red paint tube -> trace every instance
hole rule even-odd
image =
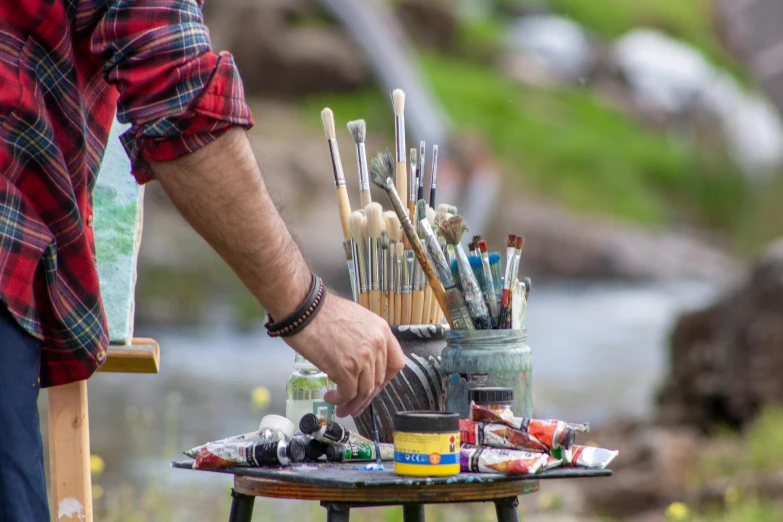
[[[551,449],[568,448],[573,444],[576,432],[563,421],[551,420],[527,419],[515,417],[502,416],[497,412],[483,406],[471,404],[471,417],[473,421],[480,422],[502,424],[525,432]]]
[[[222,468],[234,466],[286,466],[292,463],[302,462],[305,458],[305,447],[300,441],[295,439],[290,442],[283,440],[270,442],[246,441],[236,441],[208,444],[200,450],[194,464],[194,469],[215,468]]]
[[[552,449],[525,431],[511,427],[506,424],[477,422],[469,420],[460,420],[460,439],[463,444],[530,451],[543,453],[547,453]]]
[[[532,475],[549,467],[559,465],[560,461],[546,454],[514,450],[463,445],[460,450],[460,464],[462,472],[497,473],[516,475]]]

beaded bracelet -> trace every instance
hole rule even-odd
[[[264,325],[267,329],[267,332],[270,337],[286,337],[291,336],[301,331],[316,316],[324,301],[325,293],[325,289],[322,280],[316,275],[312,273],[312,281],[308,296],[301,306],[294,312],[281,321],[275,322],[267,311]]]

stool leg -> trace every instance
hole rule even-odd
[[[348,504],[328,502],[329,503],[321,503],[327,510],[327,522],[349,522],[350,511],[350,507]]]
[[[253,512],[255,497],[238,493],[237,493],[232,489],[231,493],[232,497],[232,502],[229,519],[229,522],[251,522]]]
[[[403,504],[403,522],[425,522],[424,505],[420,504]]]
[[[496,510],[497,520],[499,522],[519,522],[518,507],[518,497],[512,497],[510,498],[499,499],[494,501]]]

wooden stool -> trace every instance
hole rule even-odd
[[[388,462],[384,471],[366,471],[362,469],[366,464],[317,464],[298,465],[286,468],[258,468],[238,467],[210,470],[234,475],[233,499],[228,522],[251,522],[255,497],[263,497],[319,501],[327,512],[327,522],[348,522],[351,508],[402,505],[405,522],[424,522],[424,504],[479,502],[493,501],[495,505],[498,522],[519,522],[517,496],[537,492],[542,479],[610,476],[612,471],[567,468],[551,470],[534,476],[517,477],[498,474],[461,473],[452,477],[426,478],[405,477],[393,473],[393,463]],[[174,468],[192,469],[192,461],[171,463]]]

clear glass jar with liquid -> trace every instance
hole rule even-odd
[[[297,353],[294,362],[294,368],[286,387],[286,416],[298,429],[300,418],[309,412],[329,419],[334,421],[334,406],[324,401],[323,397],[328,390],[334,388],[334,384],[328,379],[327,375],[303,357]]]

